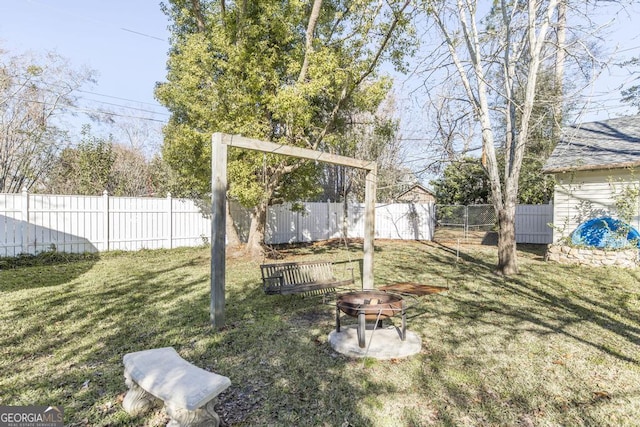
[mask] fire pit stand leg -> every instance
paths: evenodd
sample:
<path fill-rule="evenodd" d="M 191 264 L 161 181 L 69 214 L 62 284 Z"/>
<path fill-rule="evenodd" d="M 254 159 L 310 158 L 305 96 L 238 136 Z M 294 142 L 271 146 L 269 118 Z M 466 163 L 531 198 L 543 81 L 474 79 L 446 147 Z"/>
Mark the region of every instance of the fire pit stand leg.
<path fill-rule="evenodd" d="M 366 326 L 365 322 L 366 322 L 365 314 L 364 310 L 360 310 L 358 313 L 358 322 L 357 329 L 358 343 L 360 348 L 364 348 L 365 346 L 365 334 Z"/>
<path fill-rule="evenodd" d="M 340 332 L 341 331 L 340 316 L 340 309 L 338 305 L 336 305 L 336 332 Z"/>

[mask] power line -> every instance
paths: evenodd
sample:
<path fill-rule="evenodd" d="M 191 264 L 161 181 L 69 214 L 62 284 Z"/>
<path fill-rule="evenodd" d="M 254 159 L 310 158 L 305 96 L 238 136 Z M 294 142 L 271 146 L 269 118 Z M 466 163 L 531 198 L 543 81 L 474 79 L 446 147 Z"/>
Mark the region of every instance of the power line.
<path fill-rule="evenodd" d="M 81 100 L 103 104 L 136 111 L 145 112 L 152 114 L 164 116 L 170 116 L 170 113 L 162 111 L 152 110 L 104 101 L 89 98 L 80 96 L 76 96 L 75 98 Z M 160 107 L 160 105 L 152 103 L 139 101 L 126 98 L 118 97 L 84 90 L 78 89 L 72 89 L 70 95 L 74 92 L 90 94 L 103 97 L 142 104 L 148 105 L 156 107 Z M 51 83 L 40 80 L 36 81 L 41 85 L 39 89 L 56 95 L 59 93 L 50 88 L 58 88 L 66 90 L 69 89 L 65 86 L 60 84 Z M 17 99 L 25 101 L 30 101 L 30 99 L 14 96 Z M 23 77 L 20 75 L 14 75 L 14 77 Z"/>
<path fill-rule="evenodd" d="M 102 104 L 108 105 L 131 110 L 150 113 L 156 115 L 166 116 L 170 116 L 172 114 L 165 112 L 161 112 L 140 108 L 133 107 L 120 104 L 112 103 L 109 102 L 90 99 L 89 98 L 77 97 L 80 99 L 87 101 L 96 102 Z"/>
<path fill-rule="evenodd" d="M 166 42 L 166 40 L 155 36 L 150 35 L 140 32 L 136 31 L 121 27 L 120 30 L 121 30 L 135 34 L 153 39 L 161 41 Z"/>
<path fill-rule="evenodd" d="M 65 105 L 58 108 L 62 111 L 67 110 L 73 110 L 75 111 L 93 114 L 100 114 L 110 116 L 127 118 L 139 120 L 148 121 L 166 124 L 167 122 L 166 120 L 154 119 L 154 118 L 138 116 L 116 113 L 98 109 L 93 109 L 72 105 Z M 51 104 L 45 101 L 22 98 L 16 98 L 25 102 L 29 102 L 39 104 L 46 106 L 51 106 Z"/>
<path fill-rule="evenodd" d="M 144 104 L 154 106 L 158 106 L 158 104 L 154 103 L 136 100 L 121 97 L 110 95 L 95 92 L 77 89 L 76 91 L 82 93 L 90 94 L 92 95 L 104 97 L 112 99 L 123 100 L 121 101 L 134 102 L 140 104 Z"/>
<path fill-rule="evenodd" d="M 54 7 L 48 4 L 35 0 L 27 0 L 27 2 L 46 8 L 57 11 L 57 12 L 70 17 L 74 19 L 79 19 L 91 23 L 103 25 L 110 26 L 119 30 L 135 34 L 141 36 L 160 41 L 167 43 L 167 40 L 160 37 L 155 36 L 151 35 L 138 31 L 133 30 L 110 23 L 103 21 L 95 20 L 95 19 L 69 12 L 59 7 Z"/>
<path fill-rule="evenodd" d="M 99 114 L 107 115 L 110 116 L 127 118 L 146 121 L 161 123 L 165 124 L 168 122 L 165 120 L 163 120 L 146 117 L 128 115 L 105 111 L 103 110 L 94 110 L 86 108 L 73 106 L 69 106 L 64 108 L 66 108 L 75 110 L 81 112 Z"/>

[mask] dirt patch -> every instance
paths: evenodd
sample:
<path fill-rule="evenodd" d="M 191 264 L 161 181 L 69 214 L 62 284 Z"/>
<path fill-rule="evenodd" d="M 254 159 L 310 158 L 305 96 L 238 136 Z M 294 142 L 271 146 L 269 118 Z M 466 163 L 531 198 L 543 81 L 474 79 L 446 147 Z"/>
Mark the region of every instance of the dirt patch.
<path fill-rule="evenodd" d="M 267 387 L 267 383 L 255 382 L 257 383 L 247 385 L 243 387 L 236 387 L 232 386 L 218 396 L 219 403 L 215 406 L 215 410 L 220 418 L 220 427 L 226 427 L 236 425 L 245 421 L 251 413 L 262 405 L 265 398 L 262 391 Z"/>
<path fill-rule="evenodd" d="M 474 245 L 497 246 L 497 234 L 495 231 L 477 230 L 467 230 L 466 232 L 461 228 L 444 228 L 438 227 L 435 231 L 433 241 L 440 243 L 456 243 Z"/>

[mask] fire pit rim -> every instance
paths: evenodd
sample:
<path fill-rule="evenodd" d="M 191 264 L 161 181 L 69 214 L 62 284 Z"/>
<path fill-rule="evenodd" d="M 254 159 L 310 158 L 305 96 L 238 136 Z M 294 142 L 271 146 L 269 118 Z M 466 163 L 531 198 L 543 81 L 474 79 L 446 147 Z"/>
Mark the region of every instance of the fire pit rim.
<path fill-rule="evenodd" d="M 403 296 L 395 293 L 385 291 L 373 290 L 363 290 L 359 291 L 352 291 L 336 295 L 336 305 L 343 313 L 356 318 L 360 313 L 364 313 L 369 317 L 376 314 L 385 317 L 392 317 L 406 308 Z M 365 304 L 366 299 L 365 296 L 369 296 L 369 299 L 374 299 L 377 297 L 386 297 L 386 300 L 375 304 Z M 363 296 L 353 301 L 345 301 L 345 297 L 356 296 Z"/>

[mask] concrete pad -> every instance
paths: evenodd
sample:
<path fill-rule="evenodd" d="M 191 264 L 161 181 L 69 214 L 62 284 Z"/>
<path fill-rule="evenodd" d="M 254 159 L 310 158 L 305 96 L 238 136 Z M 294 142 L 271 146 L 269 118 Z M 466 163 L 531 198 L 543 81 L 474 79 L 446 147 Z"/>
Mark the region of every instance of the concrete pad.
<path fill-rule="evenodd" d="M 407 357 L 419 353 L 421 349 L 421 338 L 415 333 L 407 330 L 405 342 L 400 339 L 400 330 L 392 326 L 375 329 L 368 328 L 365 332 L 365 348 L 360 348 L 358 344 L 357 329 L 357 325 L 342 326 L 340 332 L 332 331 L 329 335 L 328 339 L 331 346 L 335 351 L 353 357 L 369 357 L 382 360 Z"/>

